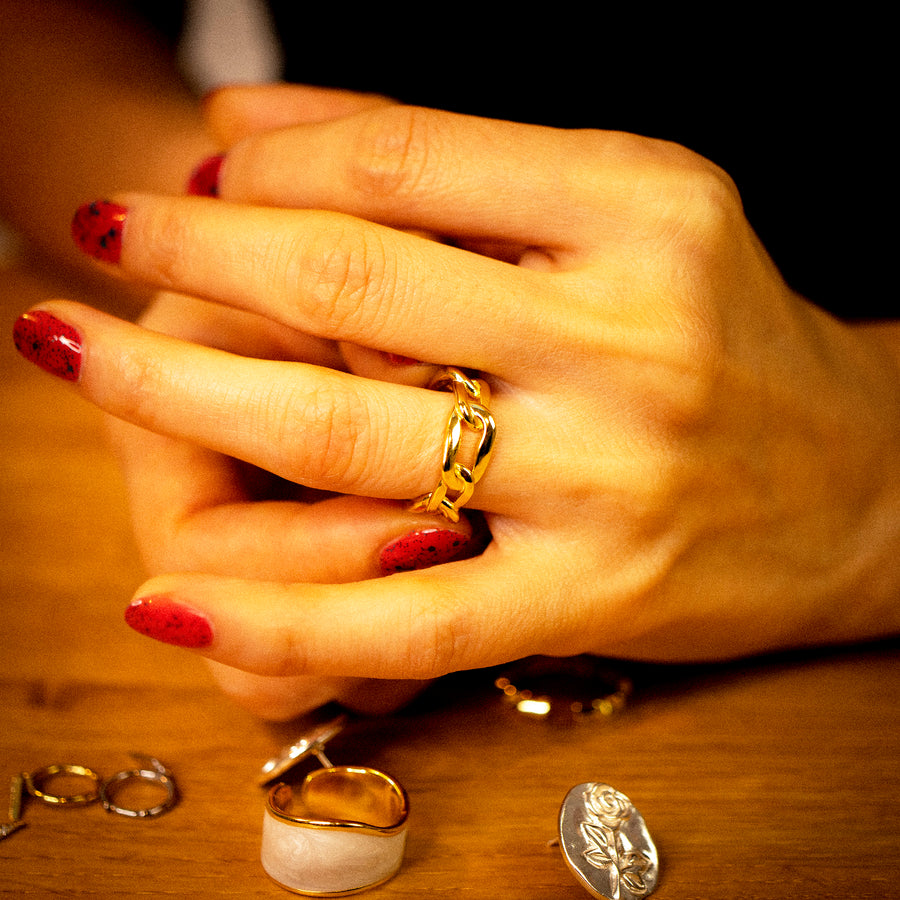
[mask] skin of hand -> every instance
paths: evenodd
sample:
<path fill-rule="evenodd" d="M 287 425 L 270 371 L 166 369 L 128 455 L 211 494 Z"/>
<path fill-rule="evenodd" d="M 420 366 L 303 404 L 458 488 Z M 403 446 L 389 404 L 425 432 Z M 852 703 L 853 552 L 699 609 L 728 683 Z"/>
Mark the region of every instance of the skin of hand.
<path fill-rule="evenodd" d="M 199 573 L 155 577 L 139 590 L 135 601 L 151 621 L 179 610 L 203 625 L 202 654 L 255 675 L 420 679 L 533 654 L 567 655 L 585 652 L 669 661 L 728 658 L 780 648 L 878 637 L 897 632 L 899 451 L 897 329 L 845 325 L 787 288 L 747 223 L 734 185 L 720 170 L 684 148 L 645 138 L 598 131 L 568 132 L 402 107 L 378 107 L 348 117 L 248 138 L 230 150 L 222 171 L 220 200 L 133 195 L 117 198 L 128 209 L 118 270 L 129 278 L 213 301 L 317 338 L 484 372 L 498 429 L 494 458 L 471 504 L 484 512 L 494 540 L 481 556 L 429 569 L 345 584 L 250 580 Z M 79 333 L 81 393 L 113 415 L 316 489 L 392 501 L 416 496 L 435 487 L 435 462 L 452 401 L 447 394 L 301 362 L 252 359 L 158 334 L 62 300 L 42 307 Z M 409 229 L 442 235 L 446 243 L 422 239 Z"/>

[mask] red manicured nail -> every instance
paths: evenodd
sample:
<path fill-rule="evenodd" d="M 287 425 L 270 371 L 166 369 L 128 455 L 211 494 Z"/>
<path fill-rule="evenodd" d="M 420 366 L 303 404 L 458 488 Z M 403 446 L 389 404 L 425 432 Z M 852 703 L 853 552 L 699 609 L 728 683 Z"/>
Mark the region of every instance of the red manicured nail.
<path fill-rule="evenodd" d="M 396 539 L 383 548 L 378 559 L 383 576 L 403 571 L 422 569 L 454 560 L 462 555 L 468 549 L 471 539 L 465 534 L 446 529 L 431 528 L 413 532 Z"/>
<path fill-rule="evenodd" d="M 181 647 L 195 649 L 207 647 L 212 641 L 212 629 L 208 620 L 202 615 L 166 597 L 145 597 L 135 601 L 125 610 L 125 621 L 130 627 L 147 636 L 166 643 Z"/>
<path fill-rule="evenodd" d="M 219 179 L 222 166 L 225 158 L 224 154 L 220 154 L 209 157 L 199 164 L 190 177 L 187 187 L 187 193 L 191 195 L 214 197 L 219 197 Z"/>
<path fill-rule="evenodd" d="M 88 255 L 98 260 L 111 263 L 118 263 L 120 259 L 122 232 L 127 213 L 127 208 L 111 201 L 101 200 L 82 206 L 76 212 L 71 225 L 71 232 L 73 239 L 80 249 Z"/>
<path fill-rule="evenodd" d="M 390 365 L 399 367 L 404 366 L 408 366 L 421 365 L 421 362 L 417 359 L 393 353 L 385 353 L 385 356 Z"/>
<path fill-rule="evenodd" d="M 23 356 L 44 370 L 67 381 L 76 382 L 79 377 L 82 355 L 81 337 L 77 331 L 48 312 L 38 310 L 23 314 L 15 323 L 13 334 L 15 346 Z"/>

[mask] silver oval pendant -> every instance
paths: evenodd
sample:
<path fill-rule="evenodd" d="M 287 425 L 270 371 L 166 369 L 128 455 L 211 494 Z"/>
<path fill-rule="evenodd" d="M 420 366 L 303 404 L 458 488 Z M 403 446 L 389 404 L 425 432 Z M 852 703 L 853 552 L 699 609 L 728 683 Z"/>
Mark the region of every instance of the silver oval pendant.
<path fill-rule="evenodd" d="M 582 783 L 568 792 L 560 810 L 559 825 L 560 844 L 565 861 L 578 880 L 594 897 L 609 900 L 638 900 L 647 896 L 656 888 L 658 877 L 658 855 L 642 816 L 626 796 L 605 783 Z"/>

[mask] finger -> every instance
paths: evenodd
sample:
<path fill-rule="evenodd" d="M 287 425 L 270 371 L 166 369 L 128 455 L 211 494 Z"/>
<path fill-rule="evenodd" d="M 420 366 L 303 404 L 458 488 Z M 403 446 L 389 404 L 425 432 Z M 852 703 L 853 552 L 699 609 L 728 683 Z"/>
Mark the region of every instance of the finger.
<path fill-rule="evenodd" d="M 396 504 L 340 496 L 314 504 L 286 502 L 286 497 L 298 493 L 279 479 L 201 447 L 150 433 L 112 418 L 108 424 L 132 497 L 131 507 L 137 541 L 150 571 L 202 572 L 256 579 L 279 577 L 289 580 L 340 582 L 365 579 L 402 570 L 435 565 L 480 552 L 489 537 L 485 528 L 473 533 L 465 517 L 455 526 L 440 517 L 413 515 Z M 271 721 L 287 721 L 333 700 L 367 716 L 392 711 L 419 693 L 428 682 L 311 676 L 273 677 L 255 675 L 208 660 L 211 672 L 225 694 L 255 715 Z M 273 322 L 183 296 L 160 295 L 141 320 L 155 330 L 224 349 L 244 350 L 259 358 L 293 358 L 334 365 L 333 351 L 296 332 L 275 328 Z"/>
<path fill-rule="evenodd" d="M 225 147 L 232 146 L 240 140 L 259 133 L 301 124 L 326 121 L 395 102 L 379 95 L 365 94 L 335 89 L 283 83 L 263 85 L 243 85 L 223 87 L 204 98 L 204 111 L 208 126 Z M 350 371 L 366 377 L 426 386 L 437 373 L 437 368 L 397 354 L 385 354 L 354 345 L 343 344 L 342 355 Z M 222 156 L 207 159 L 199 165 L 187 192 L 201 196 L 218 196 Z"/>
<path fill-rule="evenodd" d="M 204 98 L 203 106 L 204 118 L 211 132 L 224 147 L 229 147 L 241 140 L 254 134 L 304 123 L 321 122 L 357 113 L 363 110 L 386 105 L 392 102 L 383 96 L 314 86 L 279 83 L 279 84 L 227 86 L 216 90 Z"/>
<path fill-rule="evenodd" d="M 336 344 L 281 325 L 267 317 L 234 309 L 187 295 L 159 292 L 137 321 L 147 329 L 173 336 L 185 341 L 260 359 L 304 362 L 339 369 L 344 368 L 344 359 Z"/>
<path fill-rule="evenodd" d="M 203 651 L 207 657 L 237 669 L 265 676 L 331 675 L 424 680 L 458 670 L 491 665 L 558 646 L 556 642 L 572 637 L 561 627 L 550 641 L 542 636 L 549 631 L 544 605 L 516 598 L 533 597 L 535 574 L 528 566 L 510 566 L 489 548 L 480 559 L 457 562 L 426 572 L 409 572 L 390 578 L 345 585 L 288 585 L 213 578 L 164 576 L 142 585 L 125 616 L 130 625 L 150 637 Z"/>
<path fill-rule="evenodd" d="M 208 299 L 266 316 L 299 331 L 434 363 L 452 363 L 509 377 L 516 369 L 532 370 L 534 357 L 545 353 L 548 340 L 557 340 L 571 318 L 570 302 L 545 275 L 336 213 L 239 206 L 208 199 L 131 196 L 128 207 L 103 203 L 82 208 L 76 219 L 77 238 L 82 248 L 99 258 L 117 262 L 127 274 L 157 286 Z M 510 324 L 532 310 L 533 327 L 510 329 Z M 535 310 L 535 297 L 541 297 L 541 310 Z"/>
<path fill-rule="evenodd" d="M 283 576 L 310 581 L 341 581 L 375 576 L 375 546 L 390 541 L 398 534 L 415 530 L 410 516 L 388 504 L 372 501 L 354 517 L 351 510 L 319 502 L 313 515 L 309 502 L 323 498 L 254 467 L 194 444 L 160 435 L 112 418 L 107 428 L 126 475 L 138 540 L 151 571 L 197 571 L 253 578 L 267 578 L 284 566 Z M 330 366 L 343 364 L 331 342 L 320 342 L 262 318 L 181 295 L 160 294 L 140 319 L 145 327 L 195 343 L 264 359 L 294 360 Z M 354 523 L 353 559 L 348 559 L 347 546 L 340 543 L 339 515 Z M 376 512 L 389 533 L 368 533 L 363 523 L 373 527 Z M 305 523 L 318 541 L 303 540 Z M 337 504 L 346 507 L 349 498 L 336 498 Z M 420 519 L 419 528 L 433 525 Z"/>
<path fill-rule="evenodd" d="M 234 202 L 336 210 L 401 228 L 415 228 L 452 236 L 490 238 L 527 246 L 568 247 L 582 235 L 587 211 L 585 181 L 589 161 L 599 163 L 597 152 L 578 152 L 589 141 L 575 133 L 397 105 L 367 110 L 355 116 L 253 136 L 231 148 L 219 175 L 219 195 Z M 593 171 L 589 184 L 598 178 Z"/>
<path fill-rule="evenodd" d="M 279 579 L 339 583 L 435 565 L 480 552 L 487 538 L 485 531 L 474 535 L 465 517 L 455 526 L 435 517 L 413 516 L 398 505 L 342 496 L 311 505 L 284 501 L 255 503 L 244 498 L 239 488 L 247 479 L 232 476 L 236 462 L 175 440 L 160 437 L 118 422 L 113 430 L 125 431 L 132 457 L 123 466 L 132 499 L 132 514 L 137 541 L 150 572 L 201 572 L 256 579 Z M 270 677 L 255 675 L 210 661 L 212 674 L 224 692 L 243 707 L 268 720 L 286 721 L 333 700 L 366 714 L 380 714 L 407 702 L 424 684 L 310 676 Z"/>
<path fill-rule="evenodd" d="M 59 301 L 21 318 L 16 333 L 18 347 L 33 361 L 75 382 L 84 395 L 111 415 L 151 431 L 189 441 L 314 489 L 390 499 L 413 498 L 434 488 L 440 472 L 440 437 L 445 431 L 453 400 L 448 394 L 364 379 L 308 364 L 247 359 L 154 333 L 83 306 Z M 493 472 L 490 468 L 480 484 L 486 485 Z"/>
<path fill-rule="evenodd" d="M 467 518 L 451 524 L 444 517 L 413 514 L 399 504 L 359 497 L 335 496 L 312 502 L 290 501 L 291 491 L 266 497 L 259 485 L 268 475 L 259 471 L 250 472 L 234 460 L 195 445 L 151 433 L 120 422 L 111 426 L 131 498 L 136 538 L 151 572 L 198 572 L 254 579 L 334 583 L 361 580 L 434 565 L 481 552 L 487 535 L 473 529 Z"/>

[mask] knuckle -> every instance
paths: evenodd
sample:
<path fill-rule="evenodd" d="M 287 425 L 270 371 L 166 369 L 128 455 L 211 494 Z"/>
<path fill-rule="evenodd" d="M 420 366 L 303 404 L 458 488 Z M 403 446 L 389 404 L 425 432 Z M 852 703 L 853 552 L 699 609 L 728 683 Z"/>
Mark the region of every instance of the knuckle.
<path fill-rule="evenodd" d="M 305 306 L 310 307 L 316 320 L 327 325 L 328 330 L 346 340 L 368 343 L 376 338 L 383 305 L 396 291 L 396 269 L 389 264 L 389 257 L 380 229 L 335 215 L 324 227 L 296 237 L 282 250 L 287 259 L 272 268 L 286 273 L 288 295 L 299 293 Z"/>
<path fill-rule="evenodd" d="M 293 388 L 287 397 L 270 397 L 267 402 L 274 410 L 266 419 L 274 419 L 274 427 L 265 429 L 270 442 L 274 431 L 274 442 L 283 455 L 280 468 L 296 481 L 310 487 L 352 493 L 365 488 L 371 480 L 372 460 L 380 457 L 372 449 L 373 433 L 369 409 L 361 397 L 351 393 L 337 395 L 328 387 L 320 386 L 312 390 Z"/>
<path fill-rule="evenodd" d="M 281 629 L 271 637 L 269 657 L 265 662 L 261 674 L 279 678 L 301 675 L 307 676 L 316 674 L 315 660 L 306 643 L 295 629 Z"/>
<path fill-rule="evenodd" d="M 733 270 L 741 255 L 741 246 L 748 234 L 738 194 L 732 182 L 721 170 L 709 165 L 693 172 L 685 181 L 684 195 L 668 225 L 668 237 L 656 258 L 658 283 L 664 287 L 665 300 L 659 303 L 663 313 L 662 323 L 671 379 L 668 392 L 674 419 L 688 423 L 700 422 L 708 413 L 722 375 L 728 334 L 721 303 L 732 289 L 727 274 Z"/>
<path fill-rule="evenodd" d="M 743 217 L 743 206 L 735 183 L 725 171 L 702 156 L 676 143 L 621 133 L 605 133 L 599 148 L 606 159 L 621 160 L 621 172 L 617 192 L 620 201 L 631 205 L 633 214 L 640 217 L 642 227 L 636 228 L 630 218 L 626 218 L 629 233 L 635 241 L 706 246 L 716 243 Z"/>
<path fill-rule="evenodd" d="M 98 385 L 96 392 L 98 402 L 111 414 L 117 418 L 153 430 L 165 415 L 165 410 L 160 409 L 159 398 L 170 395 L 173 378 L 177 378 L 177 373 L 167 366 L 159 356 L 146 353 L 141 341 L 121 349 L 116 359 L 115 378 L 110 378 L 107 385 Z"/>
<path fill-rule="evenodd" d="M 711 164 L 696 167 L 679 180 L 683 191 L 676 208 L 677 233 L 694 249 L 717 248 L 733 233 L 737 222 L 743 220 L 743 208 L 737 188 L 725 172 Z"/>
<path fill-rule="evenodd" d="M 185 273 L 184 269 L 185 261 L 194 258 L 189 250 L 196 243 L 194 218 L 188 206 L 165 202 L 153 205 L 151 210 L 144 209 L 138 221 L 130 218 L 127 225 L 128 231 L 129 247 L 140 247 L 142 276 L 161 288 L 177 288 L 183 285 Z M 136 226 L 139 234 L 136 242 L 132 236 Z"/>
<path fill-rule="evenodd" d="M 432 111 L 414 107 L 396 105 L 373 111 L 366 116 L 349 157 L 347 177 L 353 188 L 375 198 L 401 198 L 430 189 L 440 167 L 432 163 L 436 144 L 435 125 L 440 116 Z"/>
<path fill-rule="evenodd" d="M 648 364 L 642 391 L 642 408 L 655 411 L 656 425 L 677 430 L 697 427 L 705 421 L 716 399 L 722 375 L 728 338 L 723 299 L 734 289 L 728 277 L 743 260 L 749 233 L 737 187 L 724 171 L 700 156 L 678 145 L 657 142 L 641 148 L 649 174 L 640 189 L 645 216 L 631 239 L 637 246 L 620 272 L 620 289 L 633 301 L 626 305 L 630 352 Z"/>
<path fill-rule="evenodd" d="M 670 269 L 694 271 L 708 267 L 714 259 L 729 251 L 736 236 L 745 233 L 747 229 L 741 198 L 734 182 L 722 169 L 700 156 L 679 146 L 672 165 L 663 172 L 657 188 L 659 196 L 657 226 L 657 237 L 663 251 L 661 258 Z"/>
<path fill-rule="evenodd" d="M 410 638 L 405 647 L 406 654 L 401 666 L 409 678 L 426 680 L 442 676 L 464 667 L 468 657 L 469 633 L 469 619 L 459 601 L 449 588 L 442 593 L 430 592 L 426 601 L 419 597 L 411 603 L 409 632 Z"/>

